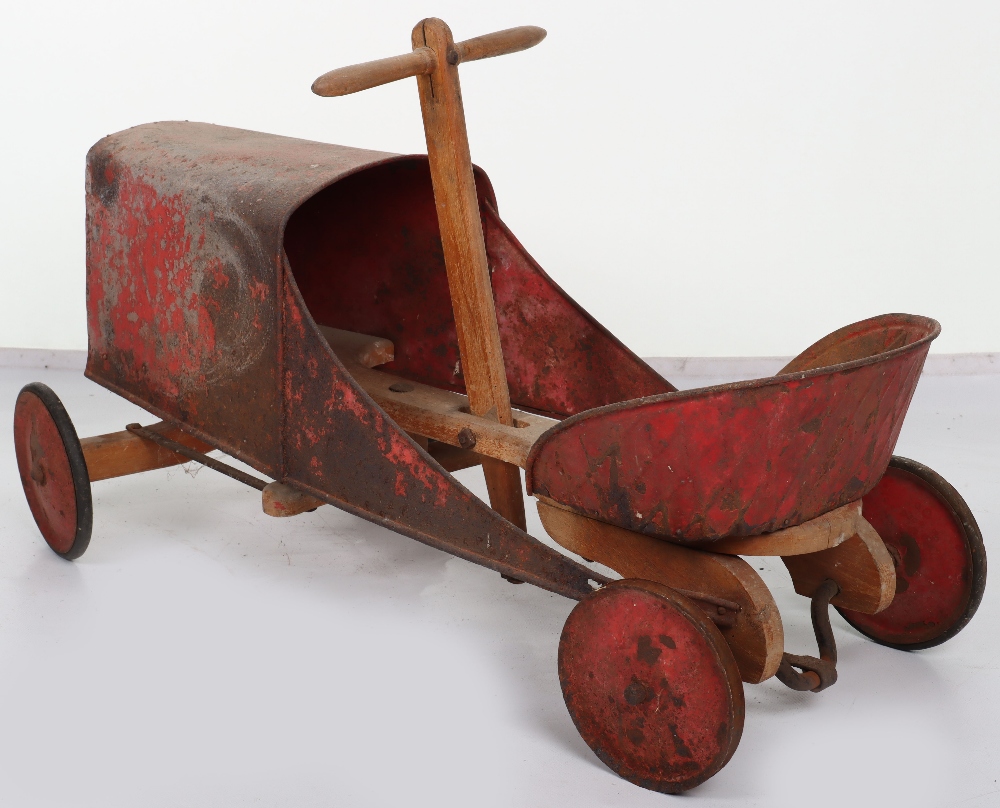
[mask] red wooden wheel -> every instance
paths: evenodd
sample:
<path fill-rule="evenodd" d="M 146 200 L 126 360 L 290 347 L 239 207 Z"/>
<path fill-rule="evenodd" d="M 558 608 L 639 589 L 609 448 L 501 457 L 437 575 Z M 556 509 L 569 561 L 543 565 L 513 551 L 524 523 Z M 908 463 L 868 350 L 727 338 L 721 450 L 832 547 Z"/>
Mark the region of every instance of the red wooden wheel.
<path fill-rule="evenodd" d="M 32 514 L 45 540 L 58 555 L 71 560 L 81 556 L 89 544 L 92 527 L 92 507 L 90 483 L 82 448 L 69 416 L 56 394 L 43 383 L 30 383 L 20 391 L 14 408 L 14 444 L 21 482 Z"/>
<path fill-rule="evenodd" d="M 907 650 L 918 650 L 940 644 L 957 634 L 975 614 L 982 597 L 986 580 L 986 556 L 982 535 L 967 504 L 953 487 L 932 470 L 912 460 L 894 457 L 881 481 L 863 500 L 863 514 L 883 539 L 895 563 L 897 582 L 895 597 L 889 607 L 874 615 L 839 609 L 845 619 L 859 631 L 880 644 Z"/>
<path fill-rule="evenodd" d="M 628 579 L 610 584 L 581 601 L 568 617 L 559 643 L 559 677 L 567 707 L 580 734 L 602 762 L 627 781 L 652 790 L 675 793 L 697 786 L 720 770 L 732 756 L 742 735 L 745 707 L 743 688 L 737 665 L 723 636 L 700 608 L 666 586 L 642 580 Z"/>

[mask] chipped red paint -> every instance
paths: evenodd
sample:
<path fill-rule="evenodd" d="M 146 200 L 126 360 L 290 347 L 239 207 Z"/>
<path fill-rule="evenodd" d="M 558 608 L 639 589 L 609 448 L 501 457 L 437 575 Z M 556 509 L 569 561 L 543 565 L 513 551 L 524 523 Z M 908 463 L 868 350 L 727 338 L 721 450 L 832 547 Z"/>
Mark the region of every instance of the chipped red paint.
<path fill-rule="evenodd" d="M 93 251 L 112 256 L 120 249 L 124 265 L 136 268 L 152 267 L 156 270 L 131 277 L 132 283 L 107 284 L 107 276 L 95 278 L 94 293 L 88 300 L 88 316 L 94 324 L 102 320 L 112 349 L 127 357 L 132 367 L 158 367 L 163 371 L 147 377 L 160 385 L 165 395 L 176 397 L 186 379 L 201 387 L 208 386 L 204 374 L 216 357 L 213 317 L 221 314 L 216 298 L 200 294 L 195 282 L 194 257 L 187 223 L 191 212 L 181 193 L 161 197 L 153 187 L 134 176 L 127 165 L 117 170 L 110 164 L 105 166 L 104 179 L 118 187 L 119 215 L 114 223 L 108 206 L 95 206 L 92 211 Z M 210 257 L 204 262 L 208 285 L 216 290 L 227 287 L 230 279 L 221 270 L 219 257 Z M 205 241 L 203 232 L 198 243 Z"/>
<path fill-rule="evenodd" d="M 285 223 L 295 209 L 330 183 L 398 158 L 388 155 L 200 124 L 171 124 L 142 126 L 102 140 L 88 155 L 88 376 L 278 480 L 292 484 L 346 510 L 458 556 L 569 597 L 580 598 L 605 579 L 520 531 L 476 498 L 415 443 L 360 389 L 331 351 L 303 302 L 283 253 Z M 368 237 L 378 248 L 378 221 Z"/>
<path fill-rule="evenodd" d="M 211 443 L 265 472 L 280 465 L 280 414 L 278 282 L 283 265 L 281 229 L 294 207 L 327 184 L 357 169 L 392 158 L 382 153 L 338 147 L 203 124 L 163 123 L 137 127 L 103 139 L 88 154 L 87 196 L 88 376 L 154 413 L 212 438 Z"/>
<path fill-rule="evenodd" d="M 528 458 L 526 477 L 530 493 L 545 496 L 580 513 L 639 532 L 685 542 L 699 542 L 727 536 L 750 536 L 796 525 L 862 497 L 879 481 L 889 461 L 930 344 L 940 331 L 934 320 L 906 315 L 884 315 L 841 330 L 852 336 L 847 350 L 841 352 L 841 364 L 747 382 L 662 395 L 593 410 L 563 421 L 540 438 Z M 872 354 L 856 352 L 901 344 Z M 816 344 L 829 346 L 838 340 L 827 338 Z M 803 355 L 816 355 L 815 345 Z"/>
<path fill-rule="evenodd" d="M 743 690 L 738 668 L 722 635 L 698 607 L 669 588 L 652 582 L 626 579 L 609 585 L 579 603 L 566 621 L 559 646 L 559 676 L 566 704 L 579 732 L 601 761 L 623 778 L 645 788 L 670 793 L 688 790 L 709 778 L 725 765 L 737 748 L 742 732 L 745 710 Z"/>
<path fill-rule="evenodd" d="M 606 580 L 532 538 L 499 515 L 471 493 L 417 445 L 360 389 L 333 353 L 306 311 L 293 279 L 288 276 L 283 307 L 285 327 L 284 383 L 286 410 L 285 468 L 281 479 L 339 507 L 415 539 L 523 581 L 577 599 L 593 591 L 590 582 Z"/>
<path fill-rule="evenodd" d="M 906 458 L 895 458 L 876 487 L 863 500 L 863 514 L 885 543 L 894 561 L 897 586 L 892 603 L 880 613 L 871 615 L 845 610 L 839 610 L 849 622 L 864 633 L 882 643 L 905 648 L 930 647 L 946 640 L 961 630 L 975 612 L 983 595 L 986 578 L 986 556 L 982 538 L 972 513 L 953 487 L 928 468 Z"/>
<path fill-rule="evenodd" d="M 558 417 L 564 417 L 616 402 L 675 391 L 674 387 L 634 354 L 567 295 L 530 256 L 492 208 L 483 204 L 484 232 L 506 369 L 514 403 L 523 408 Z"/>
<path fill-rule="evenodd" d="M 323 325 L 390 339 L 395 345 L 395 359 L 384 370 L 433 386 L 464 392 L 455 327 L 426 158 L 409 158 L 358 173 L 314 196 L 297 210 L 289 222 L 285 243 L 291 268 L 312 316 Z M 676 389 L 627 349 L 563 292 L 528 255 L 495 213 L 496 203 L 488 178 L 478 169 L 476 175 L 501 340 L 511 398 L 514 406 L 559 418 L 598 406 Z"/>

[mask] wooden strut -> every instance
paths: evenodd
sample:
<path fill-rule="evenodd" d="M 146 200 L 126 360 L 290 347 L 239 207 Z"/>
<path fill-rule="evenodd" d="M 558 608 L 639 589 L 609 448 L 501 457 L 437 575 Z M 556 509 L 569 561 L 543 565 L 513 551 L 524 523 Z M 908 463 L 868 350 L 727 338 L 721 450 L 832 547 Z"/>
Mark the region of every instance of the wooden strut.
<path fill-rule="evenodd" d="M 532 446 L 542 434 L 559 422 L 542 416 L 516 411 L 509 426 L 473 415 L 467 396 L 404 379 L 376 368 L 380 364 L 391 361 L 395 351 L 391 341 L 319 325 L 319 330 L 351 376 L 400 427 L 412 435 L 423 436 L 461 450 L 474 450 L 479 459 L 492 458 L 524 468 Z M 441 463 L 442 448 L 435 449 L 433 443 L 429 450 Z"/>
<path fill-rule="evenodd" d="M 875 529 L 862 519 L 853 535 L 846 541 L 828 549 L 809 554 L 782 556 L 782 560 L 791 575 L 796 593 L 813 598 L 825 579 L 833 579 L 840 589 L 830 602 L 835 606 L 867 614 L 876 614 L 889 606 L 893 600 L 896 588 L 895 569 L 891 555 Z"/>
<path fill-rule="evenodd" d="M 815 553 L 836 547 L 845 542 L 862 530 L 871 528 L 863 518 L 861 500 L 857 500 L 799 525 L 756 536 L 715 540 L 705 547 L 713 552 L 745 556 L 792 556 Z"/>
<path fill-rule="evenodd" d="M 734 620 L 727 625 L 718 625 L 731 649 L 743 680 L 750 683 L 759 683 L 774 675 L 780 666 L 784 649 L 783 627 L 778 609 L 766 585 L 749 564 L 740 558 L 685 547 L 582 516 L 540 497 L 537 505 L 540 518 L 547 532 L 557 543 L 587 560 L 600 562 L 626 578 L 637 578 L 661 583 L 679 591 L 692 590 L 709 593 L 737 604 L 739 608 Z"/>

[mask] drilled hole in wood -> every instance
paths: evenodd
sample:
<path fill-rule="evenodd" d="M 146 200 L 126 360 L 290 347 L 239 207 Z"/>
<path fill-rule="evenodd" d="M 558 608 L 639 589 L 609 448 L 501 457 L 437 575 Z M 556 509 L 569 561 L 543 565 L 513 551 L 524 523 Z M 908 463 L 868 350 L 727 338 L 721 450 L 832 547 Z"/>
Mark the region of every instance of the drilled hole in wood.
<path fill-rule="evenodd" d="M 414 385 L 404 382 L 395 382 L 387 388 L 391 391 L 398 393 L 406 393 L 411 392 L 415 389 Z"/>

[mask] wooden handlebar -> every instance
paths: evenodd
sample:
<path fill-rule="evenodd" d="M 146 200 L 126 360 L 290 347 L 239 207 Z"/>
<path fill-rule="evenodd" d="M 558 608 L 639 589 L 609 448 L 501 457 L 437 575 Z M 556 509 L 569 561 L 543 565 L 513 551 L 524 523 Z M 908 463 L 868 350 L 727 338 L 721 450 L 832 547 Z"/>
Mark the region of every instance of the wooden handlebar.
<path fill-rule="evenodd" d="M 326 97 L 341 96 L 351 94 L 406 78 L 431 73 L 436 63 L 435 56 L 430 48 L 417 48 L 410 53 L 340 68 L 328 72 L 315 80 L 311 89 L 315 94 Z"/>
<path fill-rule="evenodd" d="M 546 29 L 535 26 L 522 26 L 495 32 L 454 44 L 458 59 L 455 64 L 499 56 L 526 50 L 540 43 L 547 35 Z"/>
<path fill-rule="evenodd" d="M 317 78 L 312 85 L 312 90 L 315 94 L 326 97 L 347 95 L 410 77 L 430 74 L 435 70 L 436 56 L 432 49 L 420 46 L 410 53 L 335 69 Z M 448 54 L 448 63 L 454 65 L 461 63 L 513 53 L 530 48 L 542 41 L 547 33 L 544 29 L 534 26 L 523 26 L 495 32 L 454 44 L 454 51 Z"/>

